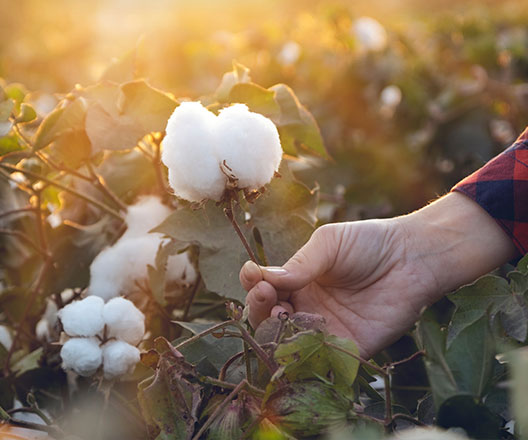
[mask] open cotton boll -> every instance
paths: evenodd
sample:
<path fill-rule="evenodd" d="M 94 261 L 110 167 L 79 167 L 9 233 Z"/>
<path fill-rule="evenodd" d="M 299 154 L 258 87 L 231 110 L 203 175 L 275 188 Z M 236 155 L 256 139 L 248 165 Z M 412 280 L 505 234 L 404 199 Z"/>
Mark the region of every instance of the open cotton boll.
<path fill-rule="evenodd" d="M 99 341 L 95 338 L 83 338 L 81 337 L 69 339 L 63 346 L 60 353 L 63 362 L 62 365 L 63 369 L 72 370 L 82 376 L 90 376 L 94 374 L 100 366 L 102 362 L 102 351 L 99 345 Z"/>
<path fill-rule="evenodd" d="M 223 194 L 226 178 L 220 169 L 218 162 L 214 153 L 214 145 L 213 132 L 217 117 L 198 102 L 184 102 L 177 107 L 169 119 L 166 129 L 166 135 L 163 141 L 162 161 L 169 168 L 169 183 L 177 196 L 192 202 L 199 202 L 205 199 L 219 200 Z"/>
<path fill-rule="evenodd" d="M 11 333 L 7 326 L 1 325 L 0 325 L 0 345 L 2 345 L 6 350 L 10 350 L 12 343 L 12 338 Z"/>
<path fill-rule="evenodd" d="M 125 219 L 127 225 L 127 229 L 121 239 L 131 238 L 145 235 L 152 229 L 160 224 L 171 212 L 169 208 L 161 203 L 161 200 L 155 196 L 142 196 L 135 204 L 128 207 Z"/>
<path fill-rule="evenodd" d="M 107 302 L 103 309 L 103 315 L 105 323 L 107 327 L 107 336 L 122 340 L 131 344 L 136 345 L 141 341 L 145 333 L 145 318 L 142 312 L 130 301 L 122 297 L 116 297 Z"/>
<path fill-rule="evenodd" d="M 359 42 L 361 49 L 368 51 L 382 51 L 387 45 L 387 41 L 388 39 L 386 30 L 378 21 L 373 18 L 364 16 L 356 19 L 352 25 L 352 32 Z"/>
<path fill-rule="evenodd" d="M 282 149 L 277 128 L 271 120 L 257 113 L 250 112 L 247 106 L 243 104 L 236 104 L 221 110 L 218 119 L 216 149 L 216 153 L 220 163 L 224 161 L 238 179 L 238 188 L 257 189 L 270 182 L 278 168 L 282 157 Z"/>
<path fill-rule="evenodd" d="M 140 280 L 147 277 L 147 264 L 154 265 L 157 251 L 162 240 L 156 234 L 150 234 L 143 236 L 120 240 L 112 246 L 102 250 L 93 261 L 90 267 L 90 277 L 89 294 L 98 296 L 106 300 L 133 290 L 138 290 L 134 280 Z"/>
<path fill-rule="evenodd" d="M 184 281 L 186 283 L 192 283 L 196 281 L 197 275 L 196 271 L 189 258 L 189 254 L 186 252 L 169 256 L 167 263 L 167 268 L 166 275 L 167 281 L 172 282 Z"/>
<path fill-rule="evenodd" d="M 94 336 L 101 332 L 104 328 L 103 313 L 104 300 L 96 296 L 89 296 L 84 299 L 79 301 L 75 301 L 67 305 L 58 311 L 58 315 L 63 325 L 64 331 L 70 336 L 83 336 L 87 337 Z"/>
<path fill-rule="evenodd" d="M 105 379 L 113 379 L 128 373 L 132 373 L 136 364 L 140 361 L 140 351 L 134 346 L 119 340 L 113 340 L 104 344 L 102 348 L 103 354 L 103 371 Z"/>

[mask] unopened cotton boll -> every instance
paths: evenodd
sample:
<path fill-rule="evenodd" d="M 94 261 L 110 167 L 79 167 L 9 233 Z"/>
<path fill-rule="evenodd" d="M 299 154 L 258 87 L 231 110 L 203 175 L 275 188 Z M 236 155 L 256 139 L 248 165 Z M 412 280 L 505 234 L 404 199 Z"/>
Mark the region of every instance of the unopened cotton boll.
<path fill-rule="evenodd" d="M 113 340 L 104 344 L 102 348 L 103 354 L 103 371 L 105 379 L 113 379 L 128 373 L 132 373 L 136 364 L 140 361 L 140 351 L 134 346 L 120 340 Z"/>
<path fill-rule="evenodd" d="M 82 337 L 69 339 L 63 346 L 60 353 L 63 362 L 62 365 L 63 369 L 72 370 L 76 373 L 82 376 L 90 376 L 94 374 L 100 366 L 102 362 L 102 351 L 99 345 L 99 341 L 95 338 L 85 338 Z"/>
<path fill-rule="evenodd" d="M 121 297 L 116 297 L 107 302 L 103 309 L 103 313 L 104 321 L 107 327 L 107 336 L 122 340 L 134 345 L 138 344 L 142 339 L 145 333 L 145 318 L 143 314 L 131 301 Z"/>
<path fill-rule="evenodd" d="M 184 102 L 177 107 L 169 119 L 166 129 L 166 135 L 163 141 L 162 161 L 169 168 L 169 182 L 176 195 L 184 199 L 195 202 L 207 199 L 219 200 L 224 190 L 226 178 L 220 169 L 218 161 L 214 153 L 213 132 L 217 117 L 198 102 Z"/>
<path fill-rule="evenodd" d="M 104 328 L 103 311 L 104 301 L 100 298 L 96 296 L 89 296 L 84 299 L 79 301 L 75 301 L 67 305 L 58 311 L 58 315 L 63 325 L 64 331 L 70 336 L 83 336 L 87 337 L 94 336 L 101 332 Z"/>
<path fill-rule="evenodd" d="M 131 238 L 145 235 L 152 229 L 160 224 L 171 212 L 169 208 L 161 203 L 161 200 L 155 196 L 143 196 L 133 205 L 129 206 L 125 217 L 125 221 L 127 228 L 121 239 Z"/>
<path fill-rule="evenodd" d="M 278 132 L 276 127 L 271 120 L 257 113 L 250 112 L 247 106 L 242 104 L 236 104 L 222 110 L 218 118 L 217 131 L 218 135 L 216 144 L 217 152 L 220 163 L 226 163 L 238 180 L 238 188 L 258 189 L 271 181 L 280 164 L 282 156 L 282 149 Z"/>

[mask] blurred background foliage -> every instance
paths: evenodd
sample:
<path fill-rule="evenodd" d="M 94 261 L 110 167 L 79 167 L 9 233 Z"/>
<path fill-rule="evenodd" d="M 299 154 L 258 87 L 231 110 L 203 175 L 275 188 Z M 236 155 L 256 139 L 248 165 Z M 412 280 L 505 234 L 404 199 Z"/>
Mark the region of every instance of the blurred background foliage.
<path fill-rule="evenodd" d="M 321 185 L 321 221 L 344 220 L 400 214 L 422 206 L 509 145 L 528 123 L 528 4 L 523 0 L 483 1 L 434 0 L 426 3 L 415 0 L 324 1 L 226 0 L 169 1 L 123 0 L 103 1 L 55 0 L 44 3 L 38 0 L 0 1 L 0 75 L 7 83 L 19 82 L 34 92 L 31 99 L 40 114 L 47 114 L 56 103 L 56 94 L 68 93 L 78 83 L 85 86 L 104 78 L 123 80 L 123 66 L 129 67 L 127 75 L 147 79 L 152 86 L 194 99 L 213 93 L 223 73 L 230 70 L 234 60 L 250 68 L 253 81 L 265 87 L 281 82 L 290 85 L 318 121 L 333 161 L 298 165 L 297 176 Z M 357 18 L 371 16 L 383 26 L 372 29 L 358 29 Z"/>

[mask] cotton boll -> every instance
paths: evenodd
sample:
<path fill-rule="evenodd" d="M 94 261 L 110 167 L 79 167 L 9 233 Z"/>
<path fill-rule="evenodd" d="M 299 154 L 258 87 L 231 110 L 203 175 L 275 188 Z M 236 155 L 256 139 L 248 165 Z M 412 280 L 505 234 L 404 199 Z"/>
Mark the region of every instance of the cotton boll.
<path fill-rule="evenodd" d="M 103 370 L 105 379 L 113 379 L 128 373 L 132 373 L 136 364 L 140 361 L 140 351 L 134 346 L 120 340 L 113 340 L 104 344 L 102 348 L 103 354 Z"/>
<path fill-rule="evenodd" d="M 144 236 L 119 240 L 115 245 L 102 250 L 93 261 L 90 267 L 90 277 L 89 294 L 98 296 L 106 300 L 114 297 L 138 289 L 134 281 L 146 278 L 148 274 L 147 269 L 147 265 L 154 265 L 157 251 L 161 241 L 157 234 L 149 234 Z"/>
<path fill-rule="evenodd" d="M 103 311 L 103 315 L 107 328 L 107 336 L 122 340 L 134 345 L 138 344 L 142 339 L 145 333 L 144 314 L 130 301 L 121 297 L 116 297 L 105 304 Z"/>
<path fill-rule="evenodd" d="M 282 157 L 282 150 L 278 130 L 271 120 L 259 114 L 250 112 L 247 106 L 242 104 L 236 104 L 222 110 L 218 118 L 216 149 L 218 158 L 220 163 L 225 162 L 231 170 L 232 174 L 238 178 L 238 188 L 256 189 L 270 182 L 278 168 Z"/>
<path fill-rule="evenodd" d="M 298 60 L 301 54 L 301 46 L 297 42 L 293 41 L 287 41 L 282 47 L 277 57 L 279 63 L 285 66 L 289 66 L 295 64 Z"/>
<path fill-rule="evenodd" d="M 143 196 L 135 204 L 128 207 L 125 219 L 127 226 L 127 230 L 121 239 L 131 238 L 146 235 L 148 231 L 159 225 L 171 212 L 169 208 L 161 203 L 161 200 L 155 196 Z"/>
<path fill-rule="evenodd" d="M 177 196 L 192 202 L 198 202 L 207 198 L 219 201 L 224 190 L 226 178 L 221 171 L 214 152 L 213 130 L 216 123 L 216 116 L 210 112 L 198 102 L 185 102 L 177 107 L 169 119 L 166 129 L 166 135 L 163 141 L 162 161 L 169 168 L 169 183 Z"/>
<path fill-rule="evenodd" d="M 12 338 L 11 333 L 7 326 L 1 325 L 0 326 L 0 345 L 1 345 L 7 350 L 11 349 L 12 342 Z"/>
<path fill-rule="evenodd" d="M 58 311 L 58 315 L 63 325 L 64 331 L 70 336 L 84 336 L 88 337 L 97 335 L 104 329 L 103 312 L 104 301 L 100 298 L 96 296 L 89 296 L 82 300 L 73 302 Z"/>
<path fill-rule="evenodd" d="M 381 51 L 387 46 L 387 33 L 383 26 L 376 20 L 370 17 L 360 17 L 353 22 L 352 29 L 352 33 L 354 34 L 363 50 L 372 51 Z"/>
<path fill-rule="evenodd" d="M 187 252 L 183 253 L 169 256 L 167 263 L 167 268 L 166 277 L 168 282 L 183 281 L 187 283 L 192 283 L 196 281 L 197 275 L 196 271 L 194 267 L 190 261 L 189 256 Z"/>
<path fill-rule="evenodd" d="M 62 366 L 64 370 L 72 370 L 82 376 L 90 376 L 94 374 L 100 366 L 102 362 L 102 352 L 97 339 L 92 337 L 93 338 L 73 338 L 68 340 L 62 347 L 60 354 L 63 361 Z"/>

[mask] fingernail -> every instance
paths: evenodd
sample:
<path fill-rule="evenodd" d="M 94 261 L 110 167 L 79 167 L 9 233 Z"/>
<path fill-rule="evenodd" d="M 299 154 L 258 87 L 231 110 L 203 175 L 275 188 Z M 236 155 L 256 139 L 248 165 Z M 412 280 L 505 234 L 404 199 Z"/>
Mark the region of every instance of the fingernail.
<path fill-rule="evenodd" d="M 276 275 L 285 275 L 288 273 L 287 270 L 282 267 L 270 266 L 263 266 L 265 267 L 261 267 L 261 269 L 269 273 Z"/>
<path fill-rule="evenodd" d="M 250 260 L 244 264 L 244 270 L 247 271 L 248 275 L 255 277 L 261 276 L 261 270 L 259 266 L 254 262 Z"/>

